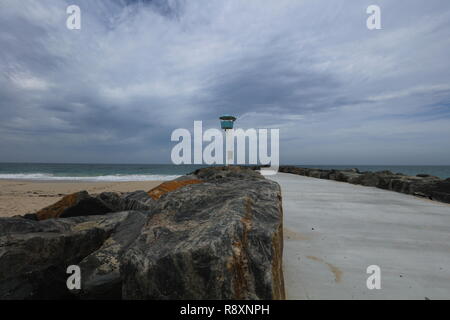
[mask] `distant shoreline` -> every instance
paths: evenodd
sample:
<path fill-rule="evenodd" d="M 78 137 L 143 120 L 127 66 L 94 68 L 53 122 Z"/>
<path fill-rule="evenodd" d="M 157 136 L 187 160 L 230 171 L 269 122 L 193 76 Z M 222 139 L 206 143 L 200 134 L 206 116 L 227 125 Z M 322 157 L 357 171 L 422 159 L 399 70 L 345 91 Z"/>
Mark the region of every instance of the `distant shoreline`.
<path fill-rule="evenodd" d="M 279 171 L 285 173 L 341 182 L 346 182 L 352 184 L 378 188 L 421 197 L 445 203 L 450 203 L 450 178 L 444 179 L 428 174 L 406 175 L 402 173 L 396 173 L 388 170 L 380 171 L 361 171 L 357 168 L 340 170 L 334 169 L 328 169 L 310 168 L 291 166 L 281 166 Z"/>
<path fill-rule="evenodd" d="M 100 181 L 142 181 L 171 180 L 194 171 L 201 168 L 208 167 L 207 165 L 182 165 L 160 164 L 72 164 L 28 163 L 0 163 L 0 179 L 13 180 L 36 181 L 83 181 L 87 182 Z M 450 166 L 415 166 L 407 165 L 403 166 L 389 165 L 321 165 L 303 165 L 289 165 L 290 166 L 321 169 L 328 170 L 332 169 L 339 170 L 358 168 L 360 172 L 368 171 L 372 172 L 383 171 L 390 171 L 396 173 L 402 173 L 406 175 L 413 176 L 420 174 L 427 174 L 445 179 L 450 177 Z M 280 167 L 287 167 L 288 165 L 283 165 Z"/>
<path fill-rule="evenodd" d="M 150 177 L 146 179 L 141 179 L 123 178 L 123 180 L 117 179 L 119 180 L 99 179 L 96 177 L 64 177 L 56 179 L 22 178 L 6 178 L 0 177 L 0 181 L 19 182 L 28 182 L 51 183 L 122 183 L 145 182 L 156 182 L 154 181 L 162 182 L 166 181 L 173 180 L 181 176 L 181 175 L 170 175 L 166 176 L 160 176 L 156 178 Z"/>

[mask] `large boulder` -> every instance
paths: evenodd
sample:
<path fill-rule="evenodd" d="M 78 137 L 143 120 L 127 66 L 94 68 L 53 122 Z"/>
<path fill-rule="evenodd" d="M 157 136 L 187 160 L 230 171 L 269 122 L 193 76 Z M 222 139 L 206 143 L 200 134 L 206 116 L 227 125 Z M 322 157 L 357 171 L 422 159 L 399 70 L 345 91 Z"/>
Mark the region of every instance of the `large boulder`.
<path fill-rule="evenodd" d="M 157 200 L 163 195 L 170 192 L 174 191 L 187 185 L 202 183 L 202 181 L 198 179 L 184 179 L 182 180 L 177 180 L 169 181 L 165 182 L 154 188 L 149 191 L 148 190 L 148 194 L 152 199 Z"/>
<path fill-rule="evenodd" d="M 128 193 L 122 195 L 112 192 L 104 192 L 95 197 L 100 200 L 109 208 L 110 212 L 131 211 L 129 210 L 144 211 L 149 211 L 151 208 L 154 201 L 148 194 L 147 192 L 142 190 Z"/>
<path fill-rule="evenodd" d="M 77 265 L 81 266 L 84 291 L 77 294 L 95 298 L 104 297 L 112 297 L 117 291 L 117 283 L 119 278 L 118 268 L 115 264 L 121 252 L 134 240 L 145 221 L 145 216 L 138 212 L 124 212 L 110 214 L 103 216 L 93 216 L 53 219 L 42 221 L 36 221 L 20 218 L 0 218 L 0 299 L 68 299 L 76 297 L 67 289 L 66 282 L 68 275 L 66 271 L 68 266 Z M 107 294 L 95 295 L 100 289 L 106 288 Z"/>
<path fill-rule="evenodd" d="M 398 179 L 398 176 L 389 171 L 382 171 L 378 172 L 364 172 L 360 174 L 360 176 L 352 180 L 352 183 L 361 185 L 365 186 L 376 187 L 383 189 L 389 189 L 389 184 L 392 179 Z"/>
<path fill-rule="evenodd" d="M 62 199 L 55 203 L 38 211 L 36 214 L 37 220 L 43 220 L 53 218 L 63 218 L 79 216 L 94 215 L 107 214 L 105 213 L 111 212 L 111 208 L 101 200 L 95 197 L 90 196 L 87 191 L 81 191 L 63 197 Z"/>
<path fill-rule="evenodd" d="M 285 298 L 282 268 L 282 212 L 280 188 L 277 183 L 265 179 L 260 174 L 249 169 L 234 167 L 200 169 L 193 174 L 204 183 L 189 184 L 161 196 L 153 209 L 152 213 L 138 238 L 125 254 L 121 267 L 123 278 L 123 298 L 128 299 L 281 299 Z"/>
<path fill-rule="evenodd" d="M 360 176 L 353 180 L 351 181 L 355 184 L 360 184 L 366 186 L 370 186 L 375 187 L 380 183 L 380 179 L 378 175 L 374 173 L 370 172 L 369 173 L 365 173 L 360 175 Z"/>
<path fill-rule="evenodd" d="M 361 175 L 357 169 L 351 169 L 347 170 L 335 170 L 334 174 L 329 177 L 334 179 L 333 180 L 344 182 L 348 182 L 350 183 L 357 184 L 357 181 L 360 179 Z"/>
<path fill-rule="evenodd" d="M 120 272 L 120 267 L 122 256 L 139 235 L 142 228 L 147 220 L 147 216 L 140 212 L 133 211 L 116 214 L 115 220 L 121 219 L 115 226 L 113 231 L 98 249 L 88 255 L 78 264 L 83 273 L 81 291 L 77 292 L 78 296 L 84 299 L 122 299 L 122 278 Z"/>
<path fill-rule="evenodd" d="M 422 194 L 431 199 L 443 202 L 450 203 L 450 178 L 443 180 L 437 179 L 434 177 L 424 177 L 429 180 L 424 183 L 415 186 L 414 188 L 415 192 Z"/>
<path fill-rule="evenodd" d="M 44 220 L 54 218 L 65 218 L 78 216 L 101 215 L 112 212 L 131 211 L 149 211 L 154 201 L 146 191 L 137 191 L 120 195 L 113 192 L 104 192 L 96 196 L 92 196 L 86 191 L 81 191 L 63 197 L 62 199 L 51 205 L 40 210 L 34 214 L 28 214 L 23 216 L 23 218 L 34 220 Z"/>

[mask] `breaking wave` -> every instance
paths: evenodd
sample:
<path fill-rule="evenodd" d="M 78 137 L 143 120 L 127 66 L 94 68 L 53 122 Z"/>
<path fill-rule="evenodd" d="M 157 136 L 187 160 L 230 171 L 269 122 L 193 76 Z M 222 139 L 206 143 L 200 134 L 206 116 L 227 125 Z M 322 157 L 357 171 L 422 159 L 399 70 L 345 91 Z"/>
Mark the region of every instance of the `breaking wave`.
<path fill-rule="evenodd" d="M 84 176 L 58 176 L 50 174 L 44 173 L 28 173 L 24 174 L 18 173 L 13 174 L 0 174 L 0 179 L 23 180 L 30 180 L 53 181 L 96 181 L 100 182 L 105 181 L 118 181 L 116 182 L 124 181 L 122 182 L 131 181 L 157 181 L 172 180 L 181 176 L 179 175 L 115 175 Z"/>

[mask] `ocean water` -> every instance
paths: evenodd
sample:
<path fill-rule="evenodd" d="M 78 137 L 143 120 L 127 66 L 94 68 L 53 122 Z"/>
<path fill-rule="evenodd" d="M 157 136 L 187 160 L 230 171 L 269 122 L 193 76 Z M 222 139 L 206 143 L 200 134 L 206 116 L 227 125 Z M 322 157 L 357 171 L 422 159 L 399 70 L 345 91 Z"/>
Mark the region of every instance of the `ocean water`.
<path fill-rule="evenodd" d="M 38 180 L 49 181 L 141 181 L 170 180 L 191 172 L 204 166 L 188 165 L 181 165 L 177 166 L 173 165 L 153 164 L 55 164 L 33 163 L 0 163 L 0 179 Z"/>
<path fill-rule="evenodd" d="M 166 180 L 170 180 L 191 172 L 199 168 L 205 167 L 205 165 L 182 165 L 160 164 L 54 164 L 32 163 L 0 163 L 0 179 L 38 180 L 49 181 L 139 181 Z M 305 167 L 327 169 L 336 169 L 357 168 L 361 171 L 378 171 L 389 170 L 396 173 L 402 173 L 413 176 L 420 173 L 430 174 L 442 178 L 450 178 L 450 166 L 394 166 L 330 165 L 298 165 L 301 167 Z"/>

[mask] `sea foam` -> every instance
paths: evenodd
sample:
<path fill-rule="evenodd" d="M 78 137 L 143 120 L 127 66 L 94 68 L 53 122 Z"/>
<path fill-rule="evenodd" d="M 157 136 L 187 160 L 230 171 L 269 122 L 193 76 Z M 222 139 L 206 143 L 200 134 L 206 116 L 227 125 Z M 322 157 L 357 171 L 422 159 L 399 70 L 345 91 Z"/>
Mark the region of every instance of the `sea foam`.
<path fill-rule="evenodd" d="M 93 182 L 112 181 L 122 182 L 143 181 L 163 181 L 172 180 L 181 176 L 179 175 L 112 175 L 90 176 L 56 176 L 51 174 L 43 173 L 30 173 L 22 174 L 19 173 L 15 174 L 0 174 L 0 179 L 23 180 L 29 180 L 52 181 L 89 181 Z"/>

